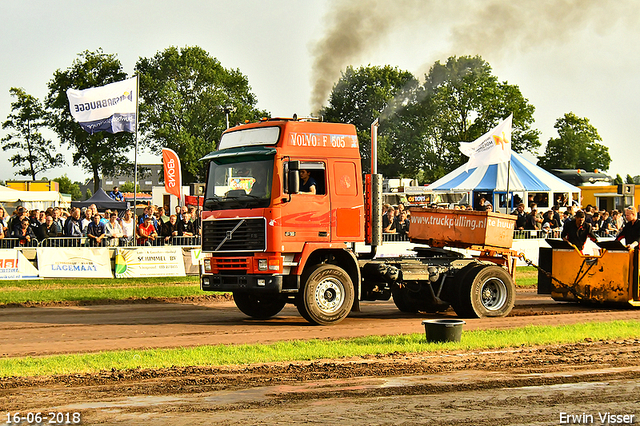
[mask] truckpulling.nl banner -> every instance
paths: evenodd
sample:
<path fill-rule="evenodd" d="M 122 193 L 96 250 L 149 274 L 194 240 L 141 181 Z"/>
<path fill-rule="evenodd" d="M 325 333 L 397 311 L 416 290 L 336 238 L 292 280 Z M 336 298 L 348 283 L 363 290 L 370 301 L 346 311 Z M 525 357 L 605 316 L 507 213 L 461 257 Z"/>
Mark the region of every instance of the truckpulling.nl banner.
<path fill-rule="evenodd" d="M 511 144 L 512 122 L 513 114 L 512 114 L 497 126 L 474 141 L 472 142 L 460 142 L 459 148 L 462 153 L 470 158 L 466 165 L 466 171 L 481 166 L 509 162 L 511 158 Z"/>
<path fill-rule="evenodd" d="M 127 132 L 135 133 L 136 129 L 137 93 L 137 77 L 109 84 L 104 86 L 82 90 L 68 89 L 67 93 L 71 114 L 84 130 L 91 134 L 102 131 L 106 131 L 110 133 Z"/>

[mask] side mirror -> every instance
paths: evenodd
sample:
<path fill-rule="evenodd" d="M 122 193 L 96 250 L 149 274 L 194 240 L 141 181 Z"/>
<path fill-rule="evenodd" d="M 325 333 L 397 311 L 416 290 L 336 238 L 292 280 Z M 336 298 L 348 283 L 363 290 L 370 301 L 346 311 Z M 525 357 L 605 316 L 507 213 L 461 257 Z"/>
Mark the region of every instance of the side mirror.
<path fill-rule="evenodd" d="M 288 167 L 290 171 L 299 171 L 300 169 L 300 161 L 296 161 L 298 160 L 294 161 L 289 161 L 288 163 Z"/>
<path fill-rule="evenodd" d="M 295 194 L 299 193 L 299 170 L 295 169 L 297 170 L 290 170 L 288 176 L 288 190 L 289 194 Z"/>

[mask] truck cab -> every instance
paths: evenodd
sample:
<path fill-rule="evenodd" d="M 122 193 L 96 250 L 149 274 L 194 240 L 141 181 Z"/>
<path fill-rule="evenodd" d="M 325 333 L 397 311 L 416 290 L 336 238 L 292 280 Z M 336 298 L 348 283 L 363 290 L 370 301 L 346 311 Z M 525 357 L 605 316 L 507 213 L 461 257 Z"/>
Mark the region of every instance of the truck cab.
<path fill-rule="evenodd" d="M 292 119 L 269 119 L 228 129 L 222 136 L 218 149 L 201 159 L 209 162 L 202 220 L 202 250 L 205 257 L 200 287 L 206 291 L 231 291 L 239 310 L 255 318 L 268 318 L 280 312 L 286 303 L 294 303 L 303 317 L 315 324 L 328 324 L 341 320 L 353 309 L 358 309 L 360 274 L 357 260 L 351 248 L 354 243 L 364 241 L 364 204 L 360 157 L 355 127 L 351 125 Z M 301 191 L 301 174 L 315 182 L 315 193 Z"/>

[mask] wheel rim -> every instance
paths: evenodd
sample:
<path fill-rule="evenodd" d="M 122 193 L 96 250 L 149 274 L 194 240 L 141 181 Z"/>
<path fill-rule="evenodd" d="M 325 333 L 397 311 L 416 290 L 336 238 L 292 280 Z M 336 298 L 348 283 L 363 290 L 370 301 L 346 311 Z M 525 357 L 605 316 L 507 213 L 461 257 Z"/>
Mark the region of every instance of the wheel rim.
<path fill-rule="evenodd" d="M 334 278 L 327 278 L 320 282 L 316 288 L 315 295 L 315 300 L 319 309 L 326 313 L 333 313 L 339 310 L 344 302 L 345 293 L 343 284 L 338 280 Z"/>
<path fill-rule="evenodd" d="M 481 303 L 485 309 L 492 311 L 501 309 L 504 305 L 508 296 L 506 284 L 501 280 L 495 277 L 489 279 L 484 282 L 481 288 Z"/>

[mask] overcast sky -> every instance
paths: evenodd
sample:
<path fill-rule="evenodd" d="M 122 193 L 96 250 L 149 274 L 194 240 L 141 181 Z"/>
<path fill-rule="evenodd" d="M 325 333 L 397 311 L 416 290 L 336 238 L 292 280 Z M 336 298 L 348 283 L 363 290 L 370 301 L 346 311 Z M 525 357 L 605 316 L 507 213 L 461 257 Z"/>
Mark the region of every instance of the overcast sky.
<path fill-rule="evenodd" d="M 47 85 L 56 69 L 67 69 L 81 51 L 102 48 L 105 53 L 115 53 L 130 75 L 139 57 L 149 57 L 170 46 L 201 46 L 227 68 L 239 69 L 248 79 L 260 107 L 276 116 L 309 115 L 327 98 L 328 91 L 347 65 L 393 65 L 423 77 L 435 60 L 445 61 L 450 55 L 480 55 L 490 63 L 498 79 L 519 86 L 524 96 L 536 107 L 535 118 L 544 148 L 548 139 L 557 136 L 552 125 L 567 111 L 591 119 L 613 159 L 609 174 L 640 175 L 637 122 L 640 109 L 640 7 L 640 2 L 632 0 L 480 0 L 328 0 L 215 1 L 193 0 L 174 1 L 0 0 L 0 121 L 4 122 L 10 111 L 10 87 L 20 87 L 43 101 L 47 94 Z M 74 180 L 85 180 L 89 175 L 72 165 L 37 176 L 53 178 L 66 173 Z M 12 152 L 0 152 L 0 180 L 17 179 L 8 159 Z M 142 162 L 162 162 L 159 155 L 145 153 L 140 156 Z"/>

